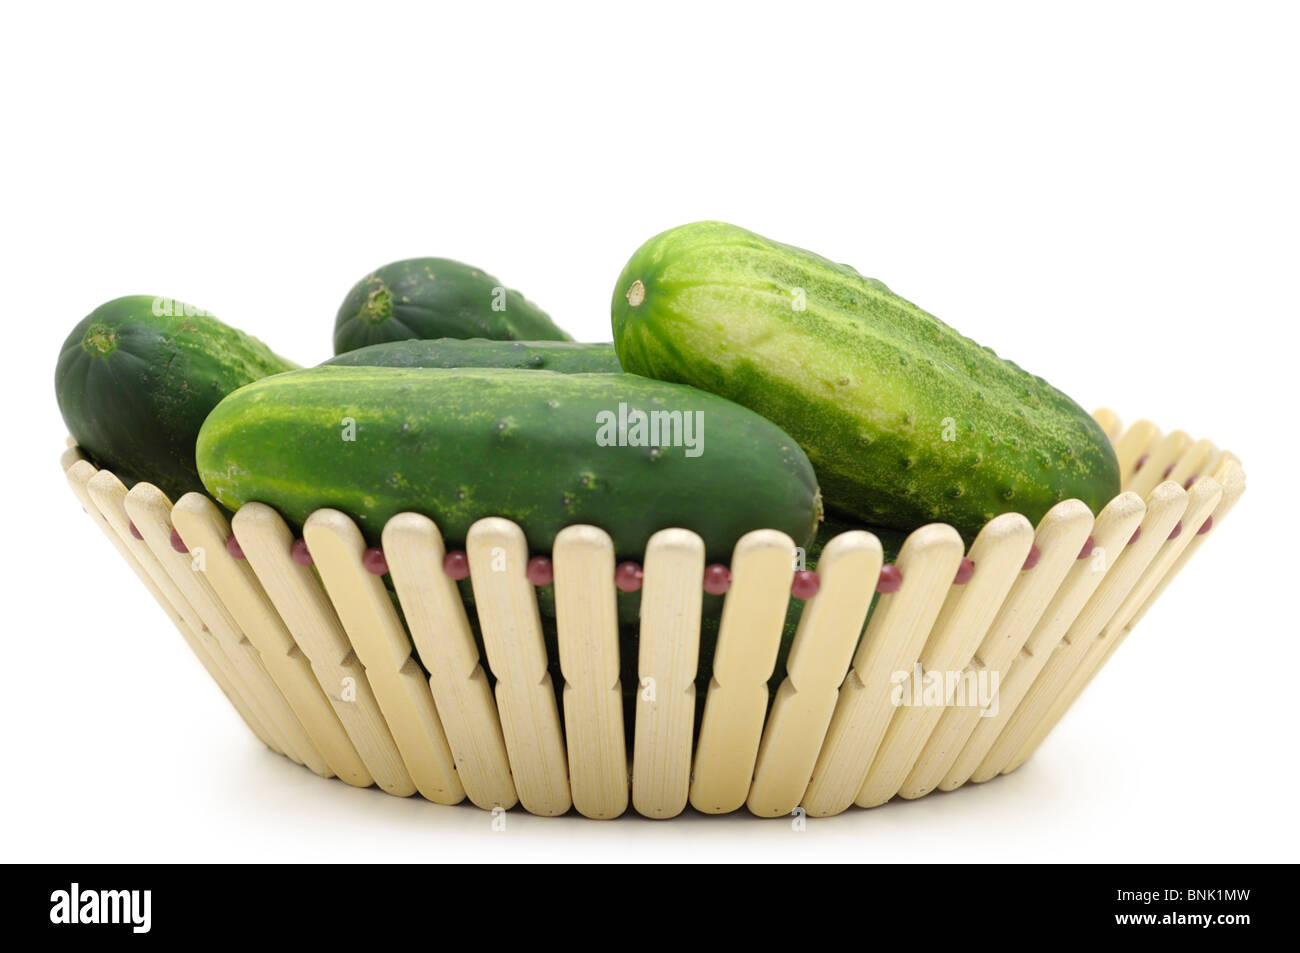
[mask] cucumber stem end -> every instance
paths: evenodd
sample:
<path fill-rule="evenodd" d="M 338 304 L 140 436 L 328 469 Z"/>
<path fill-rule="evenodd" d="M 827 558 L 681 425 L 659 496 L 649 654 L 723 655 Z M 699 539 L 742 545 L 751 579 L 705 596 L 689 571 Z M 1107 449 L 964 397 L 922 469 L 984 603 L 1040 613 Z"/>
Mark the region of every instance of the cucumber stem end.
<path fill-rule="evenodd" d="M 108 325 L 98 322 L 90 324 L 83 336 L 82 343 L 84 349 L 89 353 L 96 356 L 103 356 L 111 353 L 117 349 L 118 344 L 116 330 Z"/>
<path fill-rule="evenodd" d="M 380 287 L 370 292 L 366 302 L 363 306 L 362 311 L 364 317 L 372 323 L 381 323 L 391 317 L 393 312 L 392 294 L 386 288 Z"/>
<path fill-rule="evenodd" d="M 646 289 L 643 283 L 640 279 L 636 279 L 629 288 L 626 293 L 626 297 L 631 307 L 638 307 L 643 303 L 646 297 Z"/>

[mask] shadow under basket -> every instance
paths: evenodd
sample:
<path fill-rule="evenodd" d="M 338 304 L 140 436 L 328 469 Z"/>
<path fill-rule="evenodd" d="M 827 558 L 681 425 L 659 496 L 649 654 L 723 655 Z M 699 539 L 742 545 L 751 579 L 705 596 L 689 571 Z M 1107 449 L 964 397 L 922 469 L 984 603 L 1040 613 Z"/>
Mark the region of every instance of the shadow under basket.
<path fill-rule="evenodd" d="M 417 513 L 400 514 L 384 527 L 381 550 L 369 549 L 352 519 L 337 510 L 317 510 L 304 525 L 305 550 L 275 510 L 254 502 L 229 521 L 208 497 L 191 492 L 175 504 L 147 482 L 130 489 L 69 446 L 61 461 L 76 497 L 156 599 L 253 733 L 267 746 L 322 776 L 445 804 L 469 800 L 480 808 L 613 818 L 631 808 L 648 817 L 671 818 L 689 805 L 702 812 L 824 816 L 991 779 L 1022 765 L 1245 490 L 1238 458 L 1179 430 L 1166 434 L 1145 419 L 1122 431 L 1113 412 L 1094 414 L 1116 446 L 1124 488 L 1095 518 L 1079 500 L 1059 503 L 1034 527 L 1020 514 L 1004 514 L 986 524 L 969 550 L 945 523 L 920 527 L 907 538 L 893 567 L 882 567 L 881 543 L 867 531 L 845 532 L 825 545 L 815 577 L 797 577 L 798 625 L 779 687 L 769 691 L 796 569 L 790 537 L 770 529 L 749 533 L 736 545 L 706 693 L 696 693 L 704 583 L 728 578 L 705 564 L 703 541 L 691 531 L 668 528 L 650 539 L 641 566 L 641 606 L 634 685 L 623 695 L 614 549 L 607 534 L 592 526 L 568 526 L 556 540 L 550 566 L 531 560 L 521 529 L 505 519 L 487 518 L 472 526 L 464 554 L 447 554 L 436 524 Z M 534 585 L 553 574 L 556 610 L 549 658 Z M 467 569 L 475 598 L 468 613 L 455 579 Z"/>

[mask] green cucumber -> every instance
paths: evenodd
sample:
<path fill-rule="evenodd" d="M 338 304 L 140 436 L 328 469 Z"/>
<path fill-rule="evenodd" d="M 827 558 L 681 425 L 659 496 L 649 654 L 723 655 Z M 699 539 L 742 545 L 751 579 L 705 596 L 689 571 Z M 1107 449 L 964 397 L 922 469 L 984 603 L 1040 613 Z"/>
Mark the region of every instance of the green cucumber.
<path fill-rule="evenodd" d="M 273 353 L 260 341 L 225 324 L 203 310 L 166 298 L 141 295 L 117 298 L 98 307 L 77 324 L 64 342 L 54 375 L 57 401 L 68 431 L 91 460 L 113 472 L 128 485 L 146 480 L 174 498 L 202 487 L 195 461 L 195 440 L 205 417 L 225 395 L 255 380 L 298 367 Z"/>
<path fill-rule="evenodd" d="M 324 362 L 325 365 L 446 368 L 469 367 L 496 367 L 554 371 L 561 373 L 619 373 L 621 368 L 612 343 L 583 343 L 568 341 L 498 341 L 494 340 L 442 338 L 431 340 L 405 340 L 373 345 L 342 353 Z"/>
<path fill-rule="evenodd" d="M 354 285 L 338 310 L 334 333 L 334 350 L 337 355 L 370 345 L 406 339 L 483 338 L 498 340 L 570 340 L 569 336 L 555 325 L 544 311 L 481 270 L 453 260 L 437 258 L 417 258 L 393 262 L 377 269 Z"/>
<path fill-rule="evenodd" d="M 534 552 L 549 552 L 556 532 L 573 523 L 595 524 L 609 532 L 619 556 L 640 559 L 649 536 L 666 527 L 684 527 L 702 535 L 711 560 L 726 560 L 740 535 L 770 526 L 806 544 L 820 519 L 820 497 L 809 460 L 788 435 L 754 412 L 703 391 L 626 374 L 575 374 L 496 368 L 453 369 L 325 366 L 285 374 L 247 386 L 229 396 L 208 416 L 197 441 L 198 468 L 209 493 L 232 510 L 252 500 L 267 503 L 298 524 L 319 507 L 334 507 L 352 515 L 373 541 L 391 516 L 410 509 L 434 518 L 450 546 L 462 546 L 471 523 L 485 516 L 505 516 L 521 525 Z M 658 445 L 647 442 L 649 413 L 661 424 Z M 663 422 L 668 413 L 676 413 L 676 427 Z M 629 424 L 619 440 L 620 419 Z"/>
<path fill-rule="evenodd" d="M 847 266 L 723 223 L 703 222 L 666 231 L 641 246 L 624 269 L 613 294 L 612 317 L 616 349 L 626 371 L 710 390 L 761 413 L 787 430 L 804 447 L 816 470 L 829 509 L 871 524 L 908 528 L 939 519 L 970 537 L 999 512 L 1019 511 L 1034 523 L 1059 500 L 1078 497 L 1096 513 L 1120 491 L 1118 464 L 1109 440 L 1088 413 L 1050 385 L 966 338 L 931 315 Z"/>

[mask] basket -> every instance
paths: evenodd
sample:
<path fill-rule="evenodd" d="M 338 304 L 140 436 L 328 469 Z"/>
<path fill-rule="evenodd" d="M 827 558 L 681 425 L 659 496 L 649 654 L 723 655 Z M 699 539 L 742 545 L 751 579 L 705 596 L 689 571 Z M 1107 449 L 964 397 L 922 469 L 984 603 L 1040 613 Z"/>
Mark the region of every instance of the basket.
<path fill-rule="evenodd" d="M 1034 528 L 1017 513 L 988 522 L 967 552 L 955 529 L 938 523 L 915 529 L 884 576 L 880 543 L 869 532 L 846 532 L 827 544 L 817 568 L 818 590 L 803 603 L 783 682 L 769 692 L 794 571 L 791 539 L 771 529 L 749 533 L 735 547 L 707 693 L 696 696 L 705 545 L 692 531 L 667 528 L 651 538 L 644 554 L 634 725 L 625 733 L 613 546 L 596 526 L 570 526 L 557 537 L 552 556 L 562 692 L 555 692 L 521 528 L 497 517 L 473 525 L 465 548 L 489 679 L 435 523 L 404 512 L 385 525 L 379 559 L 346 513 L 317 510 L 302 529 L 314 568 L 295 559 L 293 532 L 272 508 L 254 502 L 228 521 L 211 499 L 191 492 L 174 505 L 147 482 L 128 489 L 70 445 L 61 462 L 80 503 L 147 587 L 253 733 L 267 746 L 321 776 L 450 805 L 467 799 L 484 810 L 524 809 L 534 814 L 614 818 L 631 808 L 648 818 L 673 818 L 689 804 L 700 812 L 824 816 L 991 779 L 1022 765 L 1245 490 L 1240 460 L 1210 443 L 1141 420 L 1122 432 L 1113 412 L 1094 414 L 1115 444 L 1124 490 L 1095 518 L 1079 500 L 1059 503 Z M 400 600 L 400 614 L 380 575 L 386 571 Z M 992 698 L 963 689 L 993 684 Z M 877 588 L 884 592 L 864 627 Z"/>

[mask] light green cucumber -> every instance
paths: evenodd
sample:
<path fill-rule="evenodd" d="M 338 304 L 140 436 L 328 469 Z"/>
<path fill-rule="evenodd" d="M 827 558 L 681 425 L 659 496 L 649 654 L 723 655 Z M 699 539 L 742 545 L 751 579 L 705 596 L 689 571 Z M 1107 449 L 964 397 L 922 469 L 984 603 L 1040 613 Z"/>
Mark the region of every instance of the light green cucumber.
<path fill-rule="evenodd" d="M 947 521 L 969 538 L 990 518 L 1005 511 L 1019 511 L 1035 522 L 1060 499 L 1079 498 L 1096 512 L 1119 492 L 1119 470 L 1112 446 L 1096 422 L 1067 396 L 850 267 L 717 221 L 675 227 L 649 240 L 633 256 L 618 279 L 611 302 L 615 346 L 624 370 L 713 391 L 763 414 L 789 432 L 807 452 L 817 472 L 828 508 L 867 523 L 910 529 L 928 521 Z"/>

